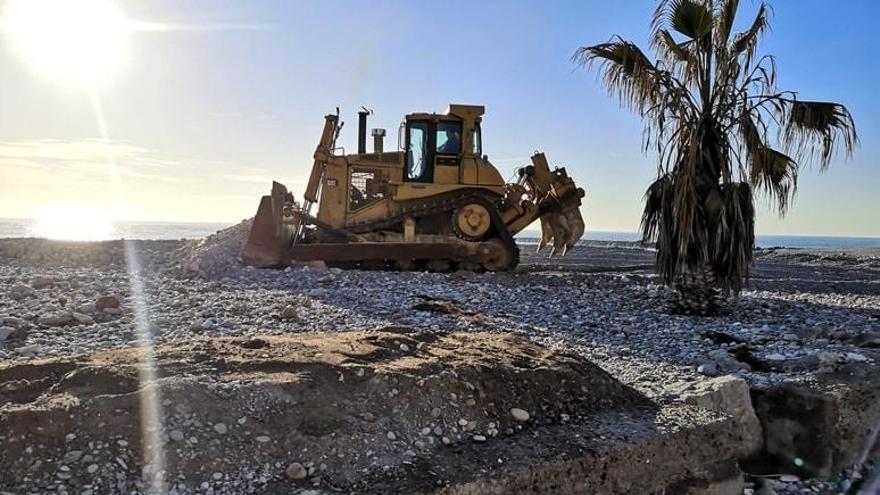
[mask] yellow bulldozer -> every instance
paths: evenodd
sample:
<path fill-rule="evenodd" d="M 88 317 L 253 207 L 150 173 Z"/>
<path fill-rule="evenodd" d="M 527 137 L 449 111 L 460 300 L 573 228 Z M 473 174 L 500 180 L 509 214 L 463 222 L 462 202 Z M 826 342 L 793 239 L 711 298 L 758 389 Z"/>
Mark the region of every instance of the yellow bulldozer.
<path fill-rule="evenodd" d="M 336 143 L 342 128 L 339 113 L 327 115 L 302 203 L 297 202 L 284 185 L 273 181 L 271 194 L 262 198 L 241 257 L 247 264 L 258 267 L 281 267 L 299 262 L 322 261 L 329 267 L 371 269 L 449 271 L 453 270 L 504 271 L 513 269 L 519 263 L 519 251 L 513 236 L 539 218 L 543 229 L 539 250 L 550 244 L 550 254 L 563 254 L 580 239 L 585 229 L 579 207 L 584 194 L 562 168 L 551 169 L 543 153 L 534 153 L 530 165 L 517 169 L 517 182 L 507 184 L 482 151 L 481 124 L 484 106 L 452 104 L 444 113 L 415 113 L 407 115 L 399 127 L 397 151 L 384 151 L 385 129 L 372 129 L 373 153 L 366 152 L 368 110 L 359 111 L 358 153 L 346 155 Z M 317 202 L 317 213 L 311 212 Z"/>

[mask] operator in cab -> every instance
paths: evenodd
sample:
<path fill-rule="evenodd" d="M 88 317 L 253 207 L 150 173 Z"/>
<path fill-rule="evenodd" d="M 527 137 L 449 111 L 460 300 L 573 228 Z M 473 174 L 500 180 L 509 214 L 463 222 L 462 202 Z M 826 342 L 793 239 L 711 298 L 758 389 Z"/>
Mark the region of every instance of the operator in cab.
<path fill-rule="evenodd" d="M 446 141 L 441 144 L 437 147 L 437 153 L 442 154 L 447 154 L 456 155 L 460 153 L 461 149 L 461 139 L 460 132 L 458 128 L 450 125 L 445 127 L 441 132 L 445 131 Z M 438 131 L 438 141 L 439 139 L 439 133 Z"/>

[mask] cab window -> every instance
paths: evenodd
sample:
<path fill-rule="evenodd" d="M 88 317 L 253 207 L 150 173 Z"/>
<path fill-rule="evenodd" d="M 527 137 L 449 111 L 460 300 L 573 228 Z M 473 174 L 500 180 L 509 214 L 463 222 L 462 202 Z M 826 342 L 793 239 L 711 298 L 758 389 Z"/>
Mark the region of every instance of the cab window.
<path fill-rule="evenodd" d="M 442 121 L 437 123 L 436 138 L 436 154 L 457 155 L 461 153 L 461 142 L 462 126 L 461 122 L 454 122 Z"/>
<path fill-rule="evenodd" d="M 481 129 L 479 123 L 475 123 L 472 132 L 472 141 L 471 139 L 472 147 L 471 153 L 478 156 L 482 154 Z"/>
<path fill-rule="evenodd" d="M 406 180 L 417 181 L 423 178 L 426 173 L 428 168 L 426 160 L 428 130 L 428 124 L 425 122 L 415 122 L 408 125 L 406 160 Z"/>

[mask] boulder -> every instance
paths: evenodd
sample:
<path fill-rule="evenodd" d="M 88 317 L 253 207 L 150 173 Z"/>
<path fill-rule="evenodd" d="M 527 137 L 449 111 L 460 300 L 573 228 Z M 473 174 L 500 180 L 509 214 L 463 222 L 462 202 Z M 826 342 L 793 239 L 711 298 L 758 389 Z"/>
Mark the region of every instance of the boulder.
<path fill-rule="evenodd" d="M 680 395 L 683 402 L 708 409 L 723 414 L 732 418 L 741 434 L 741 441 L 750 454 L 756 453 L 762 446 L 762 432 L 760 422 L 752 405 L 749 384 L 741 378 L 730 375 L 726 375 L 703 380 L 681 391 Z"/>
<path fill-rule="evenodd" d="M 880 376 L 873 365 L 858 362 L 842 364 L 832 371 L 815 375 L 817 382 L 807 384 L 787 383 L 752 392 L 756 413 L 763 427 L 765 449 L 747 463 L 750 471 L 772 473 L 793 473 L 805 478 L 813 477 L 831 479 L 845 469 L 871 458 L 880 458 L 880 446 L 877 442 L 877 426 L 880 422 Z"/>

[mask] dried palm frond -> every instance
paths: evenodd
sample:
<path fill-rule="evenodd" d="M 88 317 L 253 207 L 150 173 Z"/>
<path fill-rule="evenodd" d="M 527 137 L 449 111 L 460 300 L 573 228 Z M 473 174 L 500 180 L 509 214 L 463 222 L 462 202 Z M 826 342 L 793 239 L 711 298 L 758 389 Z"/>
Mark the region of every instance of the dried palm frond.
<path fill-rule="evenodd" d="M 804 101 L 793 100 L 788 102 L 788 118 L 785 128 L 784 140 L 788 148 L 797 154 L 818 161 L 822 170 L 828 167 L 841 139 L 847 157 L 851 157 L 858 140 L 854 122 L 850 112 L 841 104 L 830 102 Z"/>
<path fill-rule="evenodd" d="M 603 78 L 608 89 L 612 94 L 616 94 L 625 106 L 642 111 L 652 105 L 658 100 L 663 89 L 662 75 L 654 65 L 634 43 L 618 40 L 578 49 L 572 59 L 580 65 L 588 65 L 598 61 L 602 64 Z"/>

